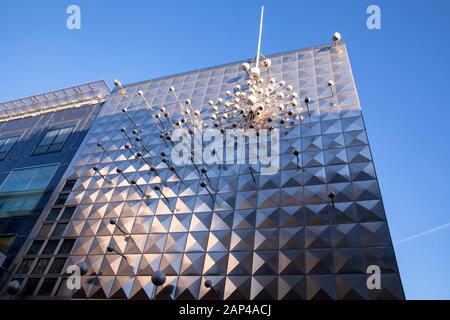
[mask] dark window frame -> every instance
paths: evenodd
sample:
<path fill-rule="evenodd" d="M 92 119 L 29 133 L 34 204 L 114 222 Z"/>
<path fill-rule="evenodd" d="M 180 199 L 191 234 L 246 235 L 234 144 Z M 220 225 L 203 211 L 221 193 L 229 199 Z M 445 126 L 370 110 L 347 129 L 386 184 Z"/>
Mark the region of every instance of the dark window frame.
<path fill-rule="evenodd" d="M 77 125 L 75 124 L 71 124 L 73 125 L 68 125 L 63 127 L 53 128 L 48 129 L 38 144 L 34 149 L 31 154 L 33 156 L 55 153 L 61 152 L 64 148 L 71 136 L 74 132 Z M 50 151 L 50 148 L 55 145 L 54 142 L 58 137 L 61 131 L 66 129 L 71 129 L 66 138 L 59 149 Z M 49 133 L 54 131 L 58 131 L 58 132 L 51 140 L 51 142 L 45 145 L 41 146 L 42 143 Z M 45 147 L 45 151 L 36 151 L 41 147 Z"/>

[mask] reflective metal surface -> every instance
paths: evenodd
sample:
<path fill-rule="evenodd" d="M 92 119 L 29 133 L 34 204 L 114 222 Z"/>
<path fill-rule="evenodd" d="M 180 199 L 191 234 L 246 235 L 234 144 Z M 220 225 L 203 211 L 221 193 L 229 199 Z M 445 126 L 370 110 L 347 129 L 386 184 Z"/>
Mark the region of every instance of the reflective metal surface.
<path fill-rule="evenodd" d="M 272 175 L 258 175 L 258 165 L 252 165 L 252 175 L 248 164 L 216 165 L 206 166 L 214 197 L 198 185 L 202 178 L 193 164 L 177 168 L 177 175 L 161 162 L 160 152 L 168 150 L 151 115 L 163 107 L 175 116 L 179 107 L 169 88 L 174 87 L 180 99 L 190 99 L 205 119 L 209 116 L 208 100 L 216 100 L 245 79 L 239 63 L 138 83 L 116 89 L 107 100 L 66 175 L 67 179 L 76 181 L 63 200 L 53 208 L 75 208 L 70 220 L 60 220 L 61 216 L 42 222 L 42 230 L 36 230 L 35 241 L 43 240 L 47 246 L 51 240 L 74 239 L 74 245 L 69 254 L 58 254 L 58 248 L 44 262 L 42 252 L 27 255 L 22 259 L 29 259 L 30 267 L 16 272 L 13 279 L 20 279 L 23 293 L 29 281 L 34 281 L 24 296 L 54 296 L 64 298 L 119 299 L 148 299 L 168 297 L 178 299 L 404 299 L 403 292 L 363 120 L 345 45 L 339 44 L 272 56 L 272 77 L 290 82 L 302 101 L 303 97 L 312 97 L 310 121 L 295 120 L 281 127 L 280 170 Z M 67 289 L 65 268 L 85 261 L 89 268 L 78 291 Z M 369 290 L 366 284 L 369 265 L 378 265 L 381 270 L 381 290 Z M 150 277 L 158 271 L 163 271 L 166 276 L 165 283 L 156 289 Z M 123 146 L 129 142 L 144 155 L 144 160 L 136 158 Z M 134 128 L 142 139 L 144 147 L 120 131 L 122 126 L 131 137 Z M 56 259 L 66 259 L 64 270 L 49 271 Z M 68 223 L 62 236 L 51 236 L 60 223 Z M 329 95 L 329 80 L 334 82 L 335 96 L 331 99 L 317 99 Z M 156 173 L 149 170 L 149 164 L 156 168 Z M 331 192 L 334 196 L 332 205 L 329 196 Z M 42 293 L 44 282 L 49 286 Z M 140 189 L 150 197 L 144 197 Z"/>

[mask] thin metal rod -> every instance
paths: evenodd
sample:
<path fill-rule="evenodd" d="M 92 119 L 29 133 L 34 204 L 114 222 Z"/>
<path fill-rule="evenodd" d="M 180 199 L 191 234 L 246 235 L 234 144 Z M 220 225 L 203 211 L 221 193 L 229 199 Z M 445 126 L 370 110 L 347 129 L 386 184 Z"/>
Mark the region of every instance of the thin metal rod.
<path fill-rule="evenodd" d="M 150 111 L 153 111 L 153 107 L 150 105 L 144 94 L 143 93 L 142 97 L 147 106 L 148 108 L 149 106 Z"/>
<path fill-rule="evenodd" d="M 124 231 L 120 226 L 116 224 L 116 228 L 121 232 L 126 235 L 129 235 L 128 232 Z"/>
<path fill-rule="evenodd" d="M 147 146 L 143 143 L 142 138 L 140 136 L 136 136 L 135 140 L 140 143 L 140 144 L 144 149 L 146 152 L 147 153 L 151 152 L 150 151 Z"/>
<path fill-rule="evenodd" d="M 254 183 L 256 183 L 256 180 L 254 175 L 253 170 L 251 166 L 249 166 L 249 170 L 253 179 Z"/>
<path fill-rule="evenodd" d="M 262 33 L 263 20 L 264 10 L 264 6 L 262 6 L 261 9 L 260 25 L 259 30 L 258 46 L 257 51 L 256 63 L 256 67 L 258 67 L 259 66 L 260 52 L 261 43 Z"/>
<path fill-rule="evenodd" d="M 125 255 L 114 248 L 113 251 L 117 254 L 119 255 L 126 260 L 127 260 L 127 257 Z"/>

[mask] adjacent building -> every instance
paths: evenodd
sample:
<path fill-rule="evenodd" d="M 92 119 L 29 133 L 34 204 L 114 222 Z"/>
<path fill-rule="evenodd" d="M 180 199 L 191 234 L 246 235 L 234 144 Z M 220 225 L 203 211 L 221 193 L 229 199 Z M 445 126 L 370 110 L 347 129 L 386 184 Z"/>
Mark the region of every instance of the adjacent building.
<path fill-rule="evenodd" d="M 99 81 L 4 103 L 0 104 L 0 254 L 1 258 L 0 281 L 4 280 L 15 267 L 12 263 L 25 242 L 29 233 L 42 213 L 45 206 L 81 143 L 109 93 L 109 89 L 103 81 Z"/>
<path fill-rule="evenodd" d="M 251 82 L 252 75 L 243 64 L 254 65 L 253 59 L 122 86 L 119 81 L 101 109 L 75 156 L 49 200 L 26 244 L 15 260 L 10 280 L 19 283 L 18 292 L 8 298 L 106 299 L 403 299 L 404 295 L 363 119 L 345 44 L 340 43 L 274 55 L 263 59 L 256 82 Z M 207 127 L 215 127 L 213 113 L 219 114 L 220 127 L 241 128 L 242 123 L 227 123 L 233 115 L 242 114 L 237 105 L 250 96 L 260 94 L 252 86 L 269 84 L 286 88 L 292 98 L 288 104 L 295 112 L 278 109 L 287 118 L 275 119 L 245 117 L 246 128 L 254 126 L 251 121 L 279 130 L 279 169 L 271 174 L 261 174 L 261 165 L 242 162 L 207 164 L 195 161 L 181 166 L 175 165 L 169 156 L 174 145 L 171 135 L 175 126 L 192 129 L 201 122 Z M 48 142 L 41 148 L 40 142 L 48 130 L 35 124 L 37 132 L 17 139 L 16 145 L 26 139 L 21 149 L 9 156 L 26 157 L 23 164 L 17 160 L 1 170 L 6 171 L 0 190 L 5 195 L 15 192 L 27 195 L 29 185 L 38 186 L 41 193 L 63 168 L 47 164 L 64 162 L 48 154 L 40 165 L 47 165 L 44 177 L 22 182 L 20 190 L 8 181 L 31 179 L 32 174 L 10 176 L 14 169 L 35 166 L 33 152 L 48 152 Z M 87 128 L 98 107 L 92 105 L 86 109 L 73 109 Z M 368 288 L 367 281 L 373 266 L 381 271 L 381 289 Z M 74 289 L 69 266 L 82 267 L 81 287 Z M 51 130 L 67 130 L 69 118 L 63 116 L 61 126 L 51 122 Z M 6 134 L 2 127 L 2 137 L 13 140 L 18 134 Z M 72 142 L 74 151 L 82 133 Z M 273 99 L 285 99 L 284 95 L 277 95 Z M 21 203 L 15 201 L 9 206 L 16 207 Z M 19 233 L 5 229 L 4 234 Z M 63 158 L 70 162 L 72 153 Z M 32 118 L 14 121 L 36 121 Z M 218 156 L 224 150 L 213 150 Z M 265 87 L 270 92 L 278 89 Z"/>

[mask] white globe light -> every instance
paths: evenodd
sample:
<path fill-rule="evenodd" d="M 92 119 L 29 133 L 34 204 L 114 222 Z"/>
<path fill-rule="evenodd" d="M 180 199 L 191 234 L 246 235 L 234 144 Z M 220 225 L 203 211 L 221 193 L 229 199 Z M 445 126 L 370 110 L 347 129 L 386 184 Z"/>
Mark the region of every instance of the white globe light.
<path fill-rule="evenodd" d="M 251 79 L 256 80 L 260 79 L 260 73 L 261 73 L 259 68 L 257 67 L 252 67 L 250 70 L 250 75 Z"/>
<path fill-rule="evenodd" d="M 265 59 L 264 61 L 263 59 L 263 66 L 268 67 L 270 67 L 272 63 L 273 62 L 269 59 Z"/>
<path fill-rule="evenodd" d="M 335 42 L 339 42 L 341 39 L 341 34 L 339 32 L 335 32 L 332 37 L 332 41 Z"/>
<path fill-rule="evenodd" d="M 249 95 L 247 99 L 248 104 L 253 105 L 255 105 L 257 101 L 257 97 L 253 95 Z"/>

